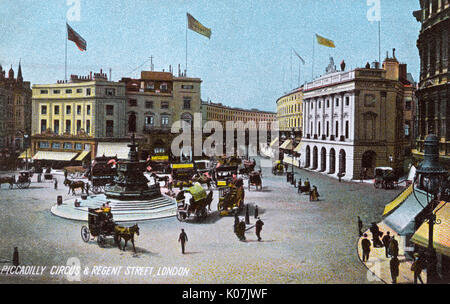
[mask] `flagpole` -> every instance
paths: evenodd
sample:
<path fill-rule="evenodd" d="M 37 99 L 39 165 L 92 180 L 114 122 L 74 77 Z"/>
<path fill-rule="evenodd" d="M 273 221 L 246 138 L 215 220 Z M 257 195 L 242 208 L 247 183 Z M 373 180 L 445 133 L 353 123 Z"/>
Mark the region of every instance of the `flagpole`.
<path fill-rule="evenodd" d="M 378 37 L 379 39 L 378 38 L 379 42 L 379 63 L 381 63 L 381 20 L 379 20 L 378 23 Z"/>
<path fill-rule="evenodd" d="M 188 62 L 187 64 L 188 50 L 188 16 L 186 15 L 186 42 L 186 65 L 185 63 L 186 68 L 185 72 L 187 75 L 187 70 Z M 186 74 L 185 77 L 187 76 Z"/>
<path fill-rule="evenodd" d="M 67 84 L 67 43 L 68 37 L 67 22 L 66 24 L 66 29 L 65 46 L 65 81 Z"/>
<path fill-rule="evenodd" d="M 314 34 L 313 37 L 313 53 L 312 68 L 312 81 L 314 78 L 314 69 L 315 53 L 315 47 Z"/>

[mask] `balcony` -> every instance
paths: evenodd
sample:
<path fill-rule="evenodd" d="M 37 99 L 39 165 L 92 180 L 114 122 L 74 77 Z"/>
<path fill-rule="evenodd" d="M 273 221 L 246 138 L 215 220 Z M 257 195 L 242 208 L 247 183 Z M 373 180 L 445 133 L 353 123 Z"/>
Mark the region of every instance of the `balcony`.
<path fill-rule="evenodd" d="M 145 134 L 149 134 L 157 132 L 169 132 L 171 131 L 171 127 L 167 125 L 162 126 L 148 125 L 144 125 L 143 129 L 143 133 Z"/>

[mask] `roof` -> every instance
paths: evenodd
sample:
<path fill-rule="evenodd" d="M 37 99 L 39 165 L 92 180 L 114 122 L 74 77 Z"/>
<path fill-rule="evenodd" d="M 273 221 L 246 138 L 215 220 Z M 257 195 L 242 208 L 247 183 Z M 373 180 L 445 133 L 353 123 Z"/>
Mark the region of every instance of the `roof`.
<path fill-rule="evenodd" d="M 171 81 L 173 80 L 173 76 L 172 73 L 168 72 L 164 72 L 146 71 L 141 71 L 141 79 L 146 80 L 156 80 L 167 81 Z"/>

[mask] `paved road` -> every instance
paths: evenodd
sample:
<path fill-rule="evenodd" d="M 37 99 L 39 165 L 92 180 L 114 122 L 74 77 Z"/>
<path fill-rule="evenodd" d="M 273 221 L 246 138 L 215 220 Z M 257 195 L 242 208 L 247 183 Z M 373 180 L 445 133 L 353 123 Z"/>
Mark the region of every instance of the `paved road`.
<path fill-rule="evenodd" d="M 317 173 L 297 170 L 296 177 L 308 178 L 319 189 L 321 201 L 309 203 L 307 195 L 299 196 L 293 187 L 285 182 L 286 176 L 273 176 L 268 168 L 263 168 L 263 191 L 246 191 L 246 203 L 259 206 L 260 215 L 265 223 L 262 233 L 263 242 L 258 242 L 252 228 L 247 233 L 247 242 L 240 242 L 233 234 L 233 217 L 221 217 L 216 213 L 217 197 L 212 205 L 213 211 L 204 223 L 180 223 L 174 217 L 139 223 L 140 233 L 136 240 L 137 254 L 133 254 L 130 244 L 125 252 L 118 250 L 110 239 L 106 248 L 101 248 L 93 241 L 87 244 L 81 241 L 80 230 L 83 223 L 59 218 L 51 215 L 50 208 L 56 201 L 56 195 L 70 197 L 59 176 L 59 190 L 54 190 L 52 183 L 35 183 L 27 190 L 9 190 L 7 185 L 2 185 L 0 192 L 0 259 L 12 257 L 13 246 L 18 246 L 21 262 L 28 265 L 47 266 L 43 276 L 12 276 L 0 275 L 0 282 L 69 282 L 65 276 L 50 275 L 51 265 L 66 265 L 69 257 L 79 258 L 83 270 L 87 266 L 91 272 L 95 266 L 123 266 L 119 275 L 81 275 L 82 283 L 312 283 L 368 283 L 367 270 L 359 261 L 356 250 L 357 234 L 357 215 L 361 217 L 367 228 L 371 221 L 379 222 L 385 204 L 397 195 L 400 190 L 378 190 L 369 184 L 339 182 Z M 185 229 L 189 238 L 186 255 L 182 255 L 177 239 L 181 228 Z M 126 267 L 153 267 L 153 273 L 125 275 Z M 179 275 L 163 275 L 164 267 L 181 270 L 185 267 L 189 272 Z M 3 266 L 9 264 L 0 264 L 0 271 Z"/>

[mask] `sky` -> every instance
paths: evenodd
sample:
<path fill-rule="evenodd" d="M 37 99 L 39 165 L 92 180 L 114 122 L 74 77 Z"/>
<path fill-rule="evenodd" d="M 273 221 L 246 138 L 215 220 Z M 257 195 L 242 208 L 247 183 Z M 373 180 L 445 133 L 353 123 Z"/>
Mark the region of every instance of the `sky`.
<path fill-rule="evenodd" d="M 24 80 L 36 84 L 54 83 L 65 78 L 66 20 L 87 42 L 87 52 L 81 52 L 71 40 L 67 43 L 68 74 L 88 75 L 90 71 L 95 72 L 112 70 L 112 80 L 117 81 L 124 77 L 140 78 L 140 70 L 150 70 L 150 56 L 152 56 L 155 70 L 169 69 L 170 64 L 177 73 L 179 64 L 185 69 L 187 36 L 187 76 L 202 78 L 201 99 L 241 108 L 256 108 L 268 111 L 276 111 L 276 100 L 286 92 L 323 74 L 331 56 L 338 68 L 341 61 L 345 59 L 347 70 L 365 66 L 366 62 L 378 61 L 378 15 L 381 26 L 381 61 L 396 48 L 396 58 L 402 63 L 408 64 L 408 70 L 417 81 L 419 70 L 419 57 L 416 43 L 421 26 L 411 14 L 420 8 L 419 0 L 286 0 L 280 1 L 258 0 L 170 0 L 0 0 L 0 64 L 8 71 L 12 63 L 15 73 L 21 59 Z M 186 36 L 187 12 L 212 31 L 211 39 L 189 30 Z M 332 40 L 337 48 L 329 48 L 313 43 L 315 33 Z M 305 60 L 304 66 L 293 53 L 292 48 Z"/>

